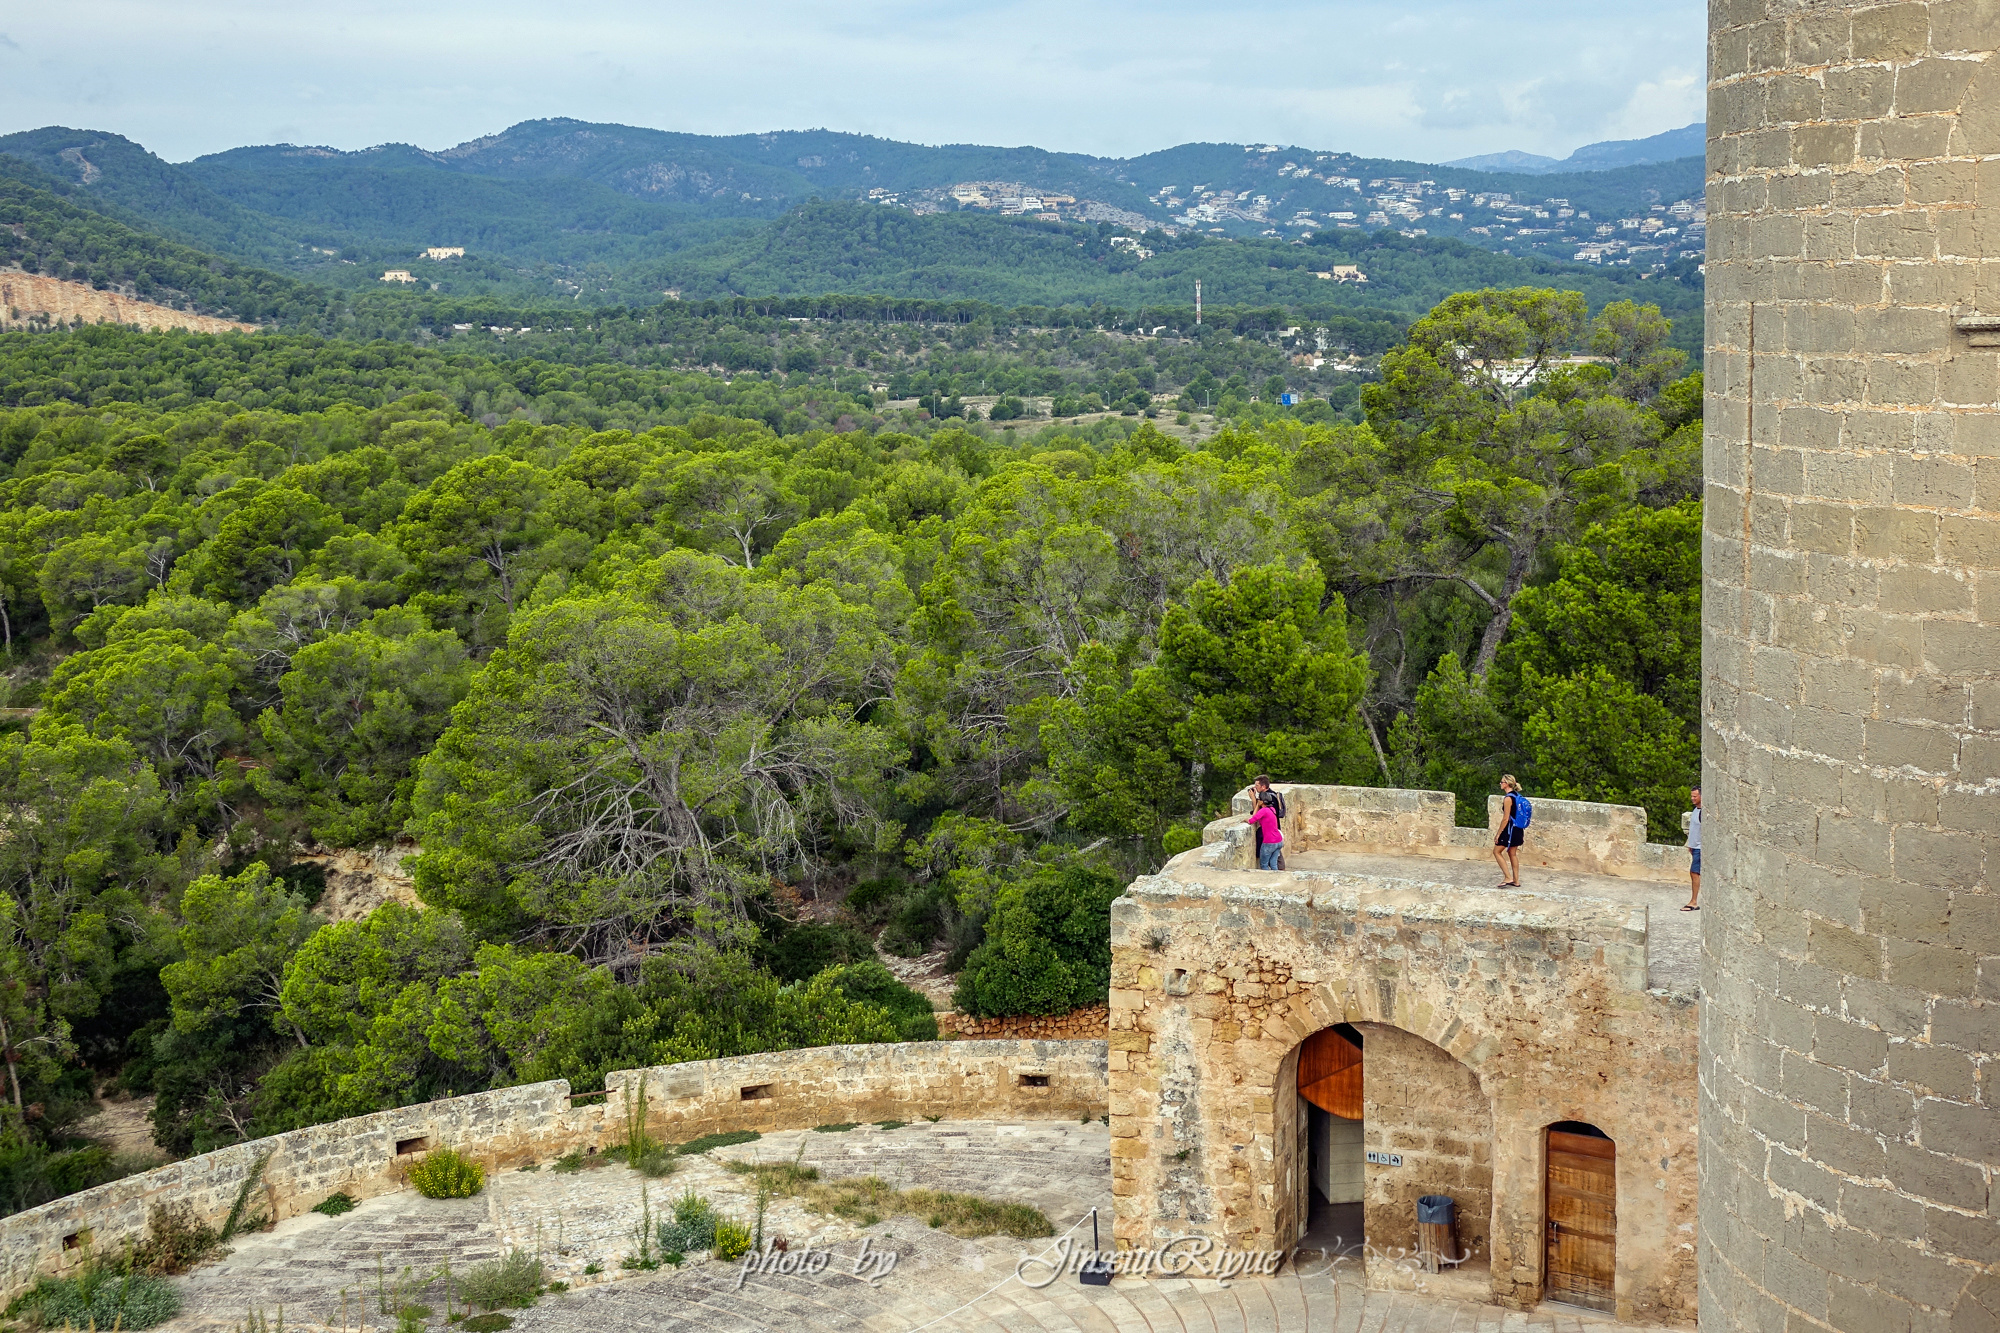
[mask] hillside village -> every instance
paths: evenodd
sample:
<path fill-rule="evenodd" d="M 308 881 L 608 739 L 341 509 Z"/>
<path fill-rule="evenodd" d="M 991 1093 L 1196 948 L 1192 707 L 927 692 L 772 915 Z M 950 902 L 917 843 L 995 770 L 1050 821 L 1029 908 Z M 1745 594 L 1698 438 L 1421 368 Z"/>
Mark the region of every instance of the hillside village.
<path fill-rule="evenodd" d="M 1465 189 L 1422 178 L 1395 176 L 1365 178 L 1341 174 L 1338 155 L 1320 155 L 1305 164 L 1287 159 L 1276 169 L 1278 178 L 1318 184 L 1314 206 L 1291 208 L 1293 192 L 1211 187 L 1211 183 L 1159 185 L 1147 198 L 1167 221 L 1071 194 L 1040 190 L 1019 181 L 965 181 L 944 189 L 906 192 L 869 189 L 868 201 L 924 214 L 968 210 L 1049 221 L 1107 222 L 1137 231 L 1158 230 L 1170 237 L 1194 230 L 1220 236 L 1244 233 L 1304 240 L 1321 230 L 1395 230 L 1404 237 L 1453 236 L 1507 252 L 1617 266 L 1662 269 L 1680 259 L 1702 255 L 1706 233 L 1706 204 L 1699 194 L 1612 216 L 1597 216 L 1565 197 L 1540 197 L 1526 181 L 1519 192 Z"/>

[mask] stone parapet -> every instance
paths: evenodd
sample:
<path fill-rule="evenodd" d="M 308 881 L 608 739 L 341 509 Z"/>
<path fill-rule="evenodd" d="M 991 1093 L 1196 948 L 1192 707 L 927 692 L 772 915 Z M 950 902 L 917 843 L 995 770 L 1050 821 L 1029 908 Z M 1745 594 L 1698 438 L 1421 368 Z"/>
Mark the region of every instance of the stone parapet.
<path fill-rule="evenodd" d="M 776 1130 L 836 1123 L 918 1119 L 927 1116 L 988 1119 L 1094 1118 L 1107 1112 L 1106 1049 L 1103 1041 L 964 1041 L 823 1047 L 614 1072 L 606 1078 L 619 1114 L 644 1074 L 650 1131 L 672 1142 L 734 1129 Z"/>
<path fill-rule="evenodd" d="M 613 1144 L 625 1134 L 625 1094 L 637 1086 L 641 1070 L 608 1075 L 609 1097 L 581 1106 L 564 1080 L 537 1083 L 425 1103 L 319 1125 L 217 1150 L 109 1183 L 0 1219 L 0 1304 L 18 1294 L 42 1274 L 61 1273 L 143 1237 L 154 1206 L 184 1203 L 209 1224 L 221 1223 L 259 1160 L 266 1162 L 249 1207 L 277 1219 L 297 1216 L 338 1191 L 361 1199 L 403 1188 L 409 1166 L 424 1151 L 445 1145 L 468 1153 L 493 1171 Z M 646 1069 L 648 1125 L 655 1136 L 672 1142 L 735 1129 L 775 1130 L 868 1120 L 1095 1118 L 1107 1110 L 1106 1044 L 1099 1041 L 966 1041 L 821 1047 Z"/>
<path fill-rule="evenodd" d="M 1305 784 L 1273 784 L 1288 806 L 1283 828 L 1288 851 L 1319 851 L 1479 860 L 1488 857 L 1501 821 L 1501 796 L 1489 797 L 1489 825 L 1484 829 L 1455 826 L 1456 797 L 1450 792 Z M 1657 881 L 1677 881 L 1685 875 L 1685 854 L 1680 846 L 1647 842 L 1647 813 L 1641 808 L 1601 803 L 1535 798 L 1533 823 L 1519 855 L 1522 865 L 1532 868 Z M 1203 846 L 1195 854 L 1201 867 L 1218 870 L 1254 868 L 1255 839 L 1241 819 L 1253 809 L 1247 787 L 1232 798 L 1232 815 L 1210 823 L 1203 831 Z"/>

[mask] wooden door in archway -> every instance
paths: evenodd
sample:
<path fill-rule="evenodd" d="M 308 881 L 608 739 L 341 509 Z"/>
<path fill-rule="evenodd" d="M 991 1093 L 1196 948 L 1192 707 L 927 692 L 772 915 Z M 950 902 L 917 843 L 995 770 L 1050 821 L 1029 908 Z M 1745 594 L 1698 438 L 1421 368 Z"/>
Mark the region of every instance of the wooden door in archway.
<path fill-rule="evenodd" d="M 1547 1226 L 1546 1297 L 1597 1310 L 1615 1311 L 1615 1143 L 1591 1126 L 1567 1124 L 1547 1131 Z"/>
<path fill-rule="evenodd" d="M 1356 1121 L 1362 1119 L 1362 1048 L 1335 1028 L 1328 1027 L 1307 1038 L 1300 1053 L 1297 1069 L 1297 1089 L 1301 1097 L 1335 1116 Z"/>

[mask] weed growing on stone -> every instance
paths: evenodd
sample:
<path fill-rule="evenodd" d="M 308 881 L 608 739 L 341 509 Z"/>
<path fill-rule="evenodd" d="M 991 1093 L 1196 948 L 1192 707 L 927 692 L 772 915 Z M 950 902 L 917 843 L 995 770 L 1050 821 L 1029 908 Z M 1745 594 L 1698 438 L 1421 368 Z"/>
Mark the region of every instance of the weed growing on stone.
<path fill-rule="evenodd" d="M 44 1277 L 5 1308 L 6 1318 L 32 1313 L 43 1328 L 54 1327 L 141 1330 L 163 1323 L 179 1312 L 182 1300 L 178 1290 L 161 1278 L 149 1274 L 88 1262 L 81 1272 L 63 1279 Z"/>
<path fill-rule="evenodd" d="M 702 1136 L 679 1145 L 674 1151 L 681 1156 L 697 1155 L 716 1148 L 757 1141 L 762 1137 L 760 1131 L 740 1130 Z"/>
<path fill-rule="evenodd" d="M 635 1252 L 627 1255 L 621 1262 L 621 1267 L 629 1270 L 652 1271 L 660 1267 L 660 1261 L 654 1252 L 655 1237 L 648 1188 L 642 1180 L 642 1210 L 641 1217 L 634 1230 L 634 1239 L 638 1247 Z"/>
<path fill-rule="evenodd" d="M 717 1222 L 712 1253 L 717 1260 L 731 1262 L 742 1257 L 753 1248 L 754 1239 L 749 1229 L 728 1219 L 722 1219 Z"/>
<path fill-rule="evenodd" d="M 711 1204 L 689 1189 L 675 1202 L 672 1220 L 662 1220 L 657 1224 L 656 1239 L 661 1252 L 685 1254 L 714 1248 L 719 1218 Z"/>
<path fill-rule="evenodd" d="M 474 1333 L 496 1333 L 512 1327 L 514 1321 L 510 1315 L 495 1312 L 465 1318 L 459 1327 Z"/>
<path fill-rule="evenodd" d="M 473 1197 L 483 1189 L 485 1172 L 482 1164 L 451 1147 L 440 1147 L 424 1154 L 409 1168 L 408 1179 L 421 1195 L 433 1199 Z"/>
<path fill-rule="evenodd" d="M 581 1148 L 560 1156 L 552 1165 L 552 1171 L 559 1173 L 572 1173 L 582 1170 L 585 1162 L 585 1156 Z"/>
<path fill-rule="evenodd" d="M 929 1123 L 935 1124 L 942 1120 L 942 1115 L 924 1115 L 923 1119 Z"/>
<path fill-rule="evenodd" d="M 314 1206 L 312 1211 L 331 1217 L 343 1215 L 357 1207 L 357 1201 L 345 1192 L 336 1192 Z"/>
<path fill-rule="evenodd" d="M 143 1273 L 164 1276 L 184 1273 L 205 1260 L 225 1254 L 219 1233 L 196 1218 L 190 1205 L 183 1203 L 155 1205 L 150 1212 L 147 1235 L 133 1248 L 130 1258 L 131 1267 Z"/>
<path fill-rule="evenodd" d="M 899 1120 L 887 1120 L 875 1123 L 877 1127 L 885 1131 L 892 1131 L 906 1126 L 910 1122 Z"/>
<path fill-rule="evenodd" d="M 267 1150 L 254 1159 L 252 1166 L 244 1178 L 219 1234 L 218 1241 L 224 1245 L 239 1233 L 267 1230 L 274 1224 L 270 1214 L 249 1212 L 250 1196 L 262 1178 L 272 1155 L 271 1150 Z"/>
<path fill-rule="evenodd" d="M 529 1162 L 518 1168 L 521 1173 L 531 1173 L 538 1172 L 540 1168 L 540 1163 Z"/>
<path fill-rule="evenodd" d="M 583 1272 L 588 1276 L 593 1276 L 601 1274 L 604 1270 L 602 1264 L 594 1261 L 586 1264 Z"/>
<path fill-rule="evenodd" d="M 850 1131 L 858 1127 L 858 1122 L 841 1122 L 815 1126 L 815 1132 L 824 1133 L 838 1133 Z"/>
<path fill-rule="evenodd" d="M 810 1211 L 838 1217 L 862 1226 L 871 1226 L 893 1213 L 925 1217 L 929 1225 L 965 1239 L 1000 1234 L 1022 1238 L 1053 1236 L 1053 1224 L 1038 1210 L 1023 1204 L 998 1202 L 970 1195 L 920 1189 L 899 1190 L 874 1176 L 821 1182 L 818 1169 L 795 1162 L 772 1165 L 736 1162 L 726 1164 L 731 1172 L 757 1178 L 760 1188 L 777 1197 L 798 1197 Z"/>
<path fill-rule="evenodd" d="M 459 1300 L 490 1312 L 502 1307 L 525 1308 L 532 1305 L 543 1288 L 545 1274 L 541 1260 L 537 1255 L 518 1249 L 511 1249 L 505 1257 L 474 1265 L 465 1270 L 457 1283 Z M 472 1327 L 472 1321 L 468 1320 L 461 1326 Z"/>
<path fill-rule="evenodd" d="M 234 1327 L 234 1333 L 283 1333 L 283 1306 L 279 1305 L 274 1321 L 261 1310 L 254 1307 L 247 1311 L 245 1320 Z"/>

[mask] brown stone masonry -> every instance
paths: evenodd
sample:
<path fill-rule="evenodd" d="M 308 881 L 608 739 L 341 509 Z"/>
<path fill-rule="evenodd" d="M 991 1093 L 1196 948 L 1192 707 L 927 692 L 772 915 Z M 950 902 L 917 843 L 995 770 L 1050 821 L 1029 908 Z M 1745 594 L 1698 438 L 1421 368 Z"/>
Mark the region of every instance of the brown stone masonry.
<path fill-rule="evenodd" d="M 1546 1130 L 1561 1121 L 1589 1124 L 1617 1143 L 1615 1313 L 1623 1320 L 1687 1320 L 1695 1310 L 1695 1002 L 1692 993 L 1649 986 L 1649 905 L 1663 890 L 1635 880 L 1630 842 L 1590 831 L 1643 828 L 1643 815 L 1607 807 L 1579 810 L 1567 838 L 1548 838 L 1579 870 L 1544 872 L 1523 891 L 1487 889 L 1446 838 L 1430 837 L 1425 815 L 1445 794 L 1285 787 L 1293 818 L 1286 873 L 1236 869 L 1235 823 L 1211 826 L 1214 840 L 1135 882 L 1114 906 L 1110 1066 L 1116 1235 L 1120 1246 L 1145 1247 L 1194 1231 L 1245 1249 L 1290 1249 L 1306 1224 L 1310 1202 L 1296 1069 L 1301 1042 L 1324 1027 L 1350 1022 L 1363 1038 L 1364 1146 L 1389 1160 L 1366 1164 L 1365 1237 L 1377 1254 L 1415 1243 L 1414 1198 L 1436 1192 L 1458 1200 L 1460 1239 L 1475 1245 L 1496 1302 L 1529 1308 L 1544 1292 Z M 1370 1285 L 1394 1283 L 1393 1265 L 1369 1259 Z M 1331 810 L 1366 839 L 1328 833 Z M 1558 817 L 1538 801 L 1537 828 Z"/>

